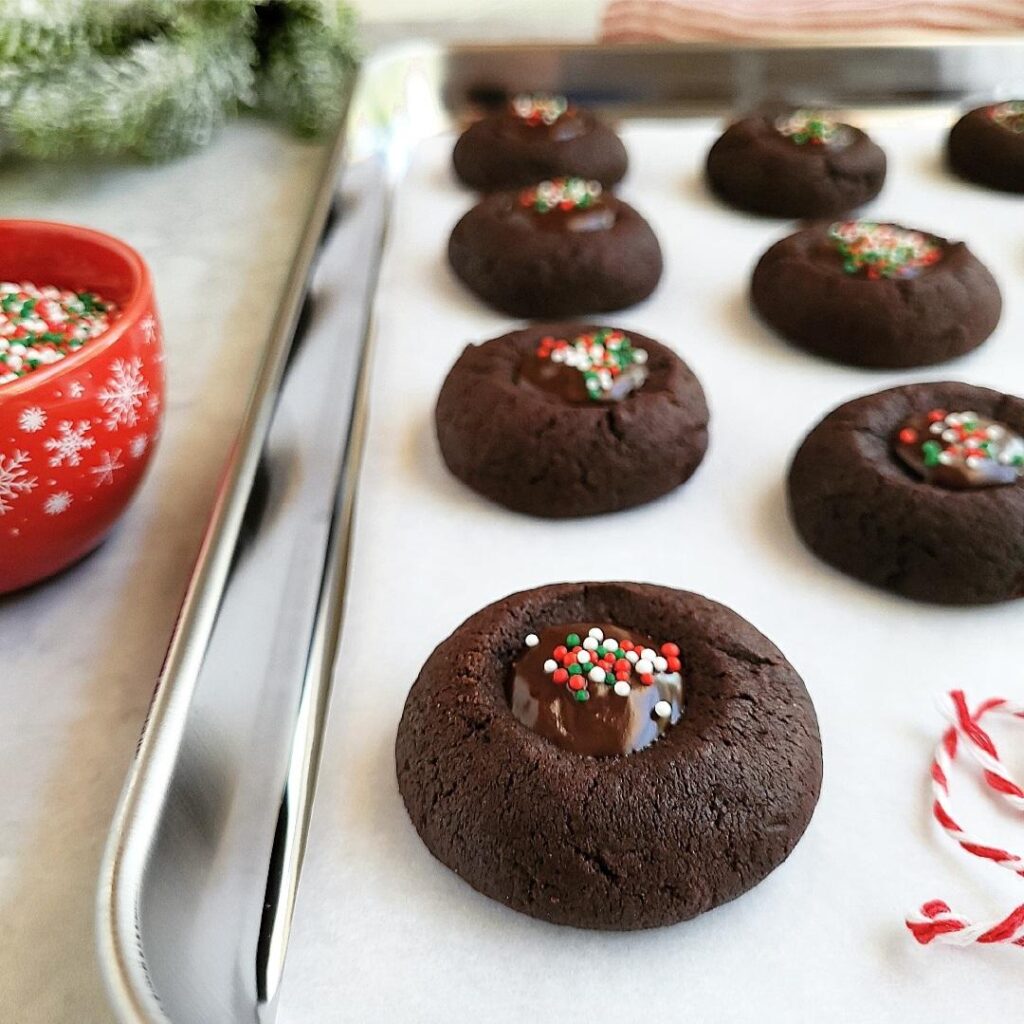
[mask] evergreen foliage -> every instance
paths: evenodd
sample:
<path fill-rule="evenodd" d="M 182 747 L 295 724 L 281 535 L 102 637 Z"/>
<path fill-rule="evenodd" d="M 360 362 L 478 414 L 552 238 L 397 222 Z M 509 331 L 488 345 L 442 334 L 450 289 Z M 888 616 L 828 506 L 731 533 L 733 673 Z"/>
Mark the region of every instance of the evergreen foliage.
<path fill-rule="evenodd" d="M 340 117 L 345 83 L 357 63 L 353 14 L 341 0 L 5 0 L 0 6 L 0 150 L 47 159 L 128 154 L 154 160 L 168 158 L 204 145 L 225 120 L 242 107 L 258 107 L 307 136 L 327 131 Z"/>

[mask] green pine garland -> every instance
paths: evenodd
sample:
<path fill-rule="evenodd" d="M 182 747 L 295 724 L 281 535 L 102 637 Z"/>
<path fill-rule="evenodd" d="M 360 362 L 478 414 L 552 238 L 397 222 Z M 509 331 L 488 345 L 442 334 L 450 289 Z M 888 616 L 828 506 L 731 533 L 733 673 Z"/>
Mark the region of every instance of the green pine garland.
<path fill-rule="evenodd" d="M 320 134 L 336 123 L 341 114 L 343 99 L 343 80 L 356 68 L 355 15 L 342 0 L 292 0 L 286 4 L 269 4 L 260 9 L 262 30 L 259 36 L 261 56 L 258 96 L 264 109 L 290 124 L 296 132 L 310 137 Z M 285 12 L 280 24 L 274 13 L 276 7 Z"/>
<path fill-rule="evenodd" d="M 204 145 L 225 120 L 241 106 L 258 106 L 306 136 L 322 133 L 338 121 L 346 80 L 356 64 L 352 12 L 339 0 L 5 0 L 0 9 L 0 150 L 46 159 L 127 154 L 155 160 L 168 158 Z"/>

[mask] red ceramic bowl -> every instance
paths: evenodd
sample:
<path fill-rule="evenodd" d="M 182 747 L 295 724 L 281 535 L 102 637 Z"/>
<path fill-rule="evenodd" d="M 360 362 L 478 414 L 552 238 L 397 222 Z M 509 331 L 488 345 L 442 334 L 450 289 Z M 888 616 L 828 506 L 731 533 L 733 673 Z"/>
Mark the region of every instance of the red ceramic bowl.
<path fill-rule="evenodd" d="M 63 360 L 0 386 L 0 594 L 46 579 L 84 556 L 101 542 L 132 498 L 143 476 L 160 429 L 164 391 L 163 353 L 150 273 L 140 254 L 116 238 L 77 226 L 35 221 L 0 220 L 0 280 L 92 290 L 115 302 L 121 311 L 108 331 Z"/>

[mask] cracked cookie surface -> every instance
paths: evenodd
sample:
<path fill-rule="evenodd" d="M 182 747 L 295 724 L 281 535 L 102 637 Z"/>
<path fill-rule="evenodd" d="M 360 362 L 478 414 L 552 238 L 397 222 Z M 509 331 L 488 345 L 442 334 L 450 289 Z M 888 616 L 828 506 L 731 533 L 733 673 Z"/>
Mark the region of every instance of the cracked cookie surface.
<path fill-rule="evenodd" d="M 1024 124 L 1024 103 L 1018 101 L 981 107 L 968 112 L 951 129 L 947 143 L 947 160 L 951 170 L 965 180 L 1003 191 L 1018 193 L 1024 192 L 1024 129 L 1018 126 Z M 1002 107 L 1012 107 L 1022 112 L 1016 122 L 997 116 Z"/>
<path fill-rule="evenodd" d="M 873 368 L 902 368 L 937 364 L 965 354 L 983 343 L 997 326 L 1003 309 L 1000 291 L 994 277 L 964 244 L 893 225 L 869 222 L 846 222 L 929 239 L 941 248 L 941 258 L 914 276 L 871 277 L 847 259 L 833 236 L 844 224 L 820 224 L 795 232 L 772 245 L 756 264 L 751 283 L 751 302 L 764 321 L 788 341 L 809 352 L 843 364 Z"/>
<path fill-rule="evenodd" d="M 464 284 L 488 305 L 513 316 L 530 318 L 579 316 L 627 308 L 650 296 L 659 282 L 663 268 L 662 253 L 654 230 L 636 209 L 606 191 L 600 196 L 600 208 L 608 220 L 596 225 L 573 223 L 573 217 L 554 212 L 542 215 L 524 206 L 523 193 L 517 190 L 489 194 L 466 213 L 453 228 L 448 245 L 449 264 Z"/>
<path fill-rule="evenodd" d="M 912 471 L 894 451 L 894 437 L 905 422 L 932 409 L 970 410 L 1005 425 L 1017 433 L 1024 431 L 1024 400 L 984 388 L 956 382 L 936 382 L 897 387 L 850 401 L 831 412 L 809 433 L 794 458 L 788 477 L 789 512 L 801 538 L 818 557 L 846 574 L 907 597 L 946 604 L 982 604 L 1024 597 L 1024 477 L 1004 486 L 953 490 L 931 483 Z"/>
<path fill-rule="evenodd" d="M 540 127 L 524 127 L 520 119 L 507 110 L 488 115 L 468 127 L 456 142 L 453 153 L 453 167 L 456 174 L 466 185 L 483 192 L 531 185 L 547 178 L 574 175 L 597 180 L 606 187 L 612 187 L 624 177 L 628 163 L 627 151 L 616 133 L 588 111 L 572 108 L 569 113 L 575 124 L 573 132 L 560 132 Z"/>
<path fill-rule="evenodd" d="M 523 378 L 523 365 L 546 336 L 570 338 L 599 328 L 587 324 L 551 323 L 537 325 L 464 349 L 443 384 L 435 409 L 435 426 L 444 462 L 455 476 L 477 492 L 512 510 L 540 516 L 558 518 L 608 513 L 648 502 L 683 484 L 697 469 L 707 449 L 709 414 L 702 386 L 687 364 L 666 346 L 630 330 L 624 334 L 647 355 L 645 383 L 620 401 L 578 404 L 544 391 Z"/>
<path fill-rule="evenodd" d="M 692 918 L 749 890 L 787 858 L 809 823 L 820 790 L 822 766 L 820 738 L 813 705 L 798 674 L 774 645 L 734 611 L 698 595 L 657 586 L 628 583 L 556 584 L 512 595 L 474 614 L 431 654 L 410 692 L 397 733 L 396 760 L 399 788 L 413 825 L 432 854 L 480 892 L 516 910 L 558 924 L 617 931 L 655 927 Z M 687 690 L 686 712 L 652 746 L 626 756 L 591 757 L 563 750 L 513 716 L 506 693 L 507 676 L 526 636 L 556 622 L 607 621 L 649 635 L 677 638 Z"/>
<path fill-rule="evenodd" d="M 730 205 L 746 211 L 774 217 L 801 218 L 837 216 L 864 204 L 879 193 L 885 180 L 886 160 L 884 152 L 862 131 L 850 125 L 841 125 L 840 144 L 800 145 L 777 129 L 777 119 L 765 116 L 752 116 L 740 120 L 729 126 L 709 150 L 706 167 L 707 181 L 713 192 Z"/>

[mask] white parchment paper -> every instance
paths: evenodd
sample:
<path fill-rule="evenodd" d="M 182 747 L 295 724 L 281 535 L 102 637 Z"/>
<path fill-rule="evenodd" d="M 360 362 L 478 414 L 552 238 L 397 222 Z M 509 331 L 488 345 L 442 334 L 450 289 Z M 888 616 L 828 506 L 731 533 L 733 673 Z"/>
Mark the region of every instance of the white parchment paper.
<path fill-rule="evenodd" d="M 917 379 L 962 379 L 1024 395 L 1024 209 L 1020 199 L 962 185 L 945 175 L 938 157 L 948 118 L 930 114 L 866 121 L 891 158 L 886 190 L 865 213 L 966 240 L 1001 282 L 1007 306 L 997 332 L 979 351 L 946 367 L 899 373 L 859 371 L 827 364 L 781 343 L 753 318 L 747 304 L 748 275 L 760 253 L 791 226 L 742 216 L 718 205 L 703 189 L 699 170 L 717 125 L 633 123 L 624 129 L 633 166 L 621 193 L 650 218 L 666 252 L 666 274 L 652 299 L 607 321 L 650 334 L 676 348 L 704 382 L 713 414 L 707 461 L 687 486 L 655 504 L 611 517 L 575 522 L 538 522 L 490 505 L 453 480 L 439 461 L 431 413 L 439 385 L 462 347 L 516 326 L 478 303 L 453 278 L 443 257 L 448 231 L 473 198 L 449 177 L 450 137 L 422 144 L 401 189 L 383 272 L 371 416 L 342 656 L 281 1010 L 281 1022 L 486 1021 L 902 1022 L 1011 1020 L 1020 1013 L 1024 960 L 1019 949 L 958 950 L 917 947 L 901 924 L 906 911 L 935 896 L 977 919 L 995 919 L 1024 899 L 1024 881 L 960 852 L 930 821 L 927 766 L 941 726 L 933 698 L 953 685 L 1024 699 L 1020 654 L 1024 606 L 960 609 L 926 607 L 875 591 L 831 571 L 801 547 L 784 513 L 783 484 L 788 460 L 805 432 L 839 401 Z M 699 591 L 736 608 L 777 643 L 803 675 L 820 714 L 826 770 L 822 799 L 805 838 L 785 864 L 746 896 L 691 923 L 640 934 L 600 934 L 555 927 L 518 915 L 479 895 L 429 856 L 404 814 L 395 779 L 392 747 L 405 696 L 424 659 L 469 613 L 511 591 L 553 581 L 603 578 L 646 580 Z M 956 775 L 953 798 L 970 828 L 1022 850 L 1024 823 L 994 810 L 968 776 Z M 1024 774 L 1024 733 L 997 729 L 1010 761 Z"/>

